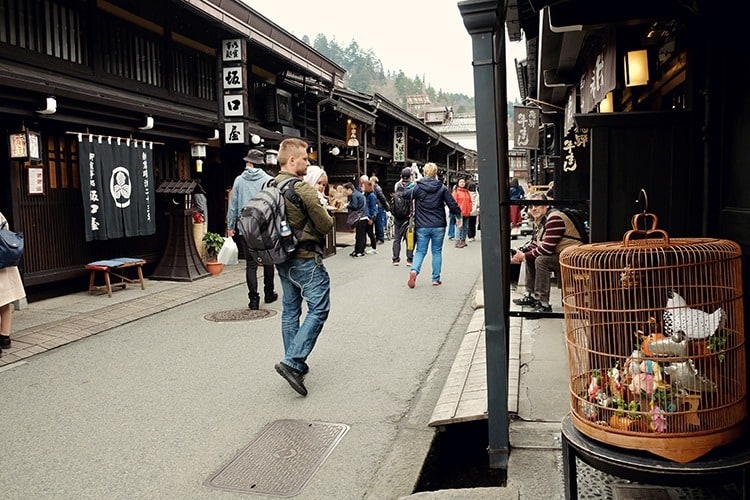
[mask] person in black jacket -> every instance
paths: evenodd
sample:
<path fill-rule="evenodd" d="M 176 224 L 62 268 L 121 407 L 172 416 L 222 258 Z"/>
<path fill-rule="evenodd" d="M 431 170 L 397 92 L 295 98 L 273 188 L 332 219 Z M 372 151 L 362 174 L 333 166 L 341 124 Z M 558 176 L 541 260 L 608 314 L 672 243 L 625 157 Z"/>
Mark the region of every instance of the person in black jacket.
<path fill-rule="evenodd" d="M 380 187 L 378 177 L 373 175 L 370 178 L 377 201 L 377 213 L 375 219 L 375 232 L 378 245 L 379 244 L 384 244 L 385 234 L 385 229 L 387 222 L 387 216 L 386 212 L 390 212 L 390 206 L 381 186 Z"/>
<path fill-rule="evenodd" d="M 432 286 L 441 286 L 442 248 L 447 225 L 445 207 L 456 217 L 456 226 L 460 228 L 463 222 L 461 214 L 461 209 L 446 186 L 437 179 L 437 165 L 431 162 L 424 165 L 424 177 L 417 181 L 415 187 L 410 190 L 415 203 L 416 243 L 416 249 L 408 281 L 409 288 L 414 288 L 429 246 L 431 245 L 432 269 Z"/>

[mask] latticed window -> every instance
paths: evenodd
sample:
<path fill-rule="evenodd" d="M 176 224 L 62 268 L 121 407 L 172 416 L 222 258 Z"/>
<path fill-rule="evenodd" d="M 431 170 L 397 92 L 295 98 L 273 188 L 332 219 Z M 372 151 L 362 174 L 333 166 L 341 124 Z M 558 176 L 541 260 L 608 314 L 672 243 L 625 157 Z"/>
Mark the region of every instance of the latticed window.
<path fill-rule="evenodd" d="M 71 2 L 59 2 L 39 0 L 0 0 L 0 42 L 4 43 L 78 64 L 87 64 L 87 55 L 84 44 L 85 36 L 85 27 L 80 10 L 72 6 Z"/>

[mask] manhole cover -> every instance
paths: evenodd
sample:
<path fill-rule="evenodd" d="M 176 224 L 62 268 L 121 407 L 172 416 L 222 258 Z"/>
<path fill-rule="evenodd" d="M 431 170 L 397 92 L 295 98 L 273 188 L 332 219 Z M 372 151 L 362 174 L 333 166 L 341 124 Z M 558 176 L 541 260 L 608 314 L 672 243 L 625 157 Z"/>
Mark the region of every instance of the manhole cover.
<path fill-rule="evenodd" d="M 208 484 L 214 488 L 231 491 L 285 497 L 297 496 L 324 462 L 349 429 L 345 424 L 310 422 L 295 420 L 277 420 L 267 425 L 253 441 L 209 480 Z"/>
<path fill-rule="evenodd" d="M 268 318 L 277 314 L 275 310 L 265 309 L 252 310 L 248 309 L 242 309 L 238 310 L 234 310 L 220 311 L 207 314 L 203 317 L 209 321 L 220 322 L 244 321 Z"/>

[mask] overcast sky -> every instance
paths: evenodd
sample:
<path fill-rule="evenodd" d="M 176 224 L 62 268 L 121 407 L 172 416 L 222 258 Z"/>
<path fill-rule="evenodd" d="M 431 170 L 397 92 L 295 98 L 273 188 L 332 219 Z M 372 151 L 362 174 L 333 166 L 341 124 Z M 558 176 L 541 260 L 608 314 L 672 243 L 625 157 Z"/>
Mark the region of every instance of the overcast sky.
<path fill-rule="evenodd" d="M 306 35 L 313 41 L 317 33 L 324 33 L 329 40 L 335 39 L 339 45 L 346 46 L 354 39 L 364 52 L 371 49 L 382 62 L 386 71 L 396 72 L 401 69 L 410 78 L 418 76 L 435 89 L 474 96 L 471 39 L 465 27 L 455 0 L 377 0 L 369 3 L 350 0 L 242 0 L 256 11 L 299 38 Z M 522 41 L 507 44 L 508 62 L 508 94 L 510 102 L 520 98 L 513 59 L 525 59 L 525 46 Z"/>

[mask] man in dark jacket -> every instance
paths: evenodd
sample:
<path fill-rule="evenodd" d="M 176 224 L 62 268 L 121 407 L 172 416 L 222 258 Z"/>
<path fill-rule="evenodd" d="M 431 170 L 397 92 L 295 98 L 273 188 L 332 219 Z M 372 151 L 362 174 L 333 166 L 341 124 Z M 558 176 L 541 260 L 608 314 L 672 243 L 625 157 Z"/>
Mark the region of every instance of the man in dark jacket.
<path fill-rule="evenodd" d="M 415 187 L 411 191 L 411 195 L 415 201 L 416 249 L 407 285 L 411 288 L 415 287 L 417 278 L 428 249 L 431 243 L 432 271 L 432 286 L 441 286 L 442 249 L 447 223 L 446 219 L 445 206 L 456 216 L 457 227 L 461 227 L 463 222 L 460 208 L 448 189 L 437 178 L 437 166 L 431 162 L 424 165 L 424 177 L 418 180 Z"/>

